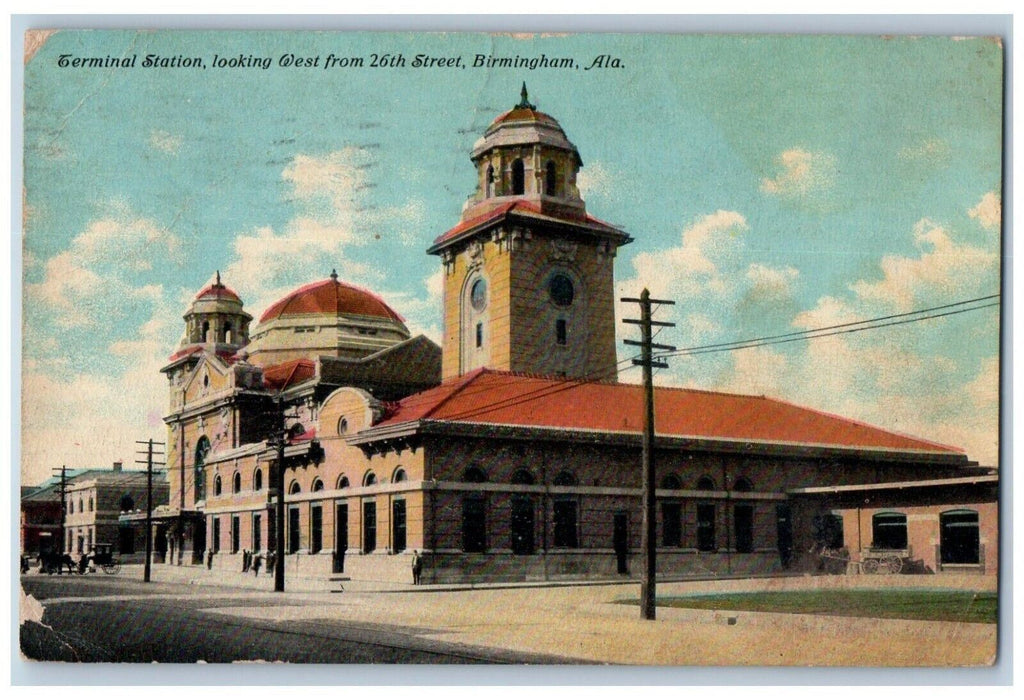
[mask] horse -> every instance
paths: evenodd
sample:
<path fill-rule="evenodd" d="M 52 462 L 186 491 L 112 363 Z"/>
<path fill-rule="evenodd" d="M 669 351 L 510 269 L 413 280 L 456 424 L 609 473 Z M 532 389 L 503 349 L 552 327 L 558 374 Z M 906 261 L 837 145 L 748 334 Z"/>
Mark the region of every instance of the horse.
<path fill-rule="evenodd" d="M 68 553 L 61 553 L 51 552 L 42 554 L 40 558 L 42 561 L 41 571 L 51 575 L 55 572 L 60 576 L 63 572 L 63 568 L 67 566 L 67 574 L 73 574 L 77 566 Z"/>

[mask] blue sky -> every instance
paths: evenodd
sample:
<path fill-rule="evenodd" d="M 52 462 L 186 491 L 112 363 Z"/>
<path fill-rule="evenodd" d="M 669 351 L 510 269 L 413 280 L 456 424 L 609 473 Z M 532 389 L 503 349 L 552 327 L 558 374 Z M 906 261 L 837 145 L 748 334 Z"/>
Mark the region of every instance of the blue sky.
<path fill-rule="evenodd" d="M 528 36 L 496 35 L 67 31 L 49 36 L 25 67 L 23 475 L 28 484 L 44 479 L 54 465 L 93 466 L 131 457 L 133 440 L 162 436 L 167 386 L 158 368 L 178 343 L 186 304 L 218 268 L 256 318 L 275 298 L 336 268 L 343 279 L 380 292 L 417 331 L 440 337 L 440 261 L 423 252 L 435 236 L 453 226 L 475 183 L 470 148 L 494 117 L 516 103 L 524 79 L 538 108 L 557 118 L 584 158 L 579 182 L 591 214 L 625 228 L 637 239 L 615 261 L 619 293 L 634 294 L 643 286 L 678 303 L 659 315 L 679 324 L 660 339 L 680 347 L 774 334 L 939 305 L 998 292 L 1001 200 L 1002 48 L 989 39 L 626 35 Z M 662 383 L 772 395 L 968 449 L 971 458 L 997 463 L 998 313 L 990 308 L 945 319 L 826 340 L 677 359 L 656 377 Z M 370 58 L 371 54 L 459 56 L 469 65 L 475 55 L 574 57 L 577 69 L 283 68 L 281 55 Z M 60 57 L 138 56 L 136 68 L 61 68 Z M 201 57 L 207 69 L 140 67 L 145 55 Z M 214 55 L 271 57 L 272 68 L 211 68 Z M 602 54 L 618 58 L 625 67 L 584 70 Z"/>

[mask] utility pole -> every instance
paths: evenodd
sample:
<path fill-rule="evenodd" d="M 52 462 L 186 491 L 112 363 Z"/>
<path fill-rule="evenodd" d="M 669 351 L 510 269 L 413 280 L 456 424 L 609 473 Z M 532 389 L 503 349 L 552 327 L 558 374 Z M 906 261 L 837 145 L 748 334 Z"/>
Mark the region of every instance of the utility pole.
<path fill-rule="evenodd" d="M 64 549 L 66 540 L 66 535 L 65 531 L 66 525 L 66 466 L 62 465 L 60 469 L 60 548 L 56 553 L 61 554 L 66 553 Z"/>
<path fill-rule="evenodd" d="M 642 546 L 644 557 L 643 577 L 641 584 L 641 618 L 647 620 L 654 620 L 656 616 L 656 524 L 655 491 L 656 487 L 654 449 L 655 422 L 652 368 L 668 368 L 667 362 L 653 359 L 653 349 L 673 351 L 676 347 L 652 343 L 652 326 L 674 327 L 674 323 L 652 321 L 652 304 L 674 304 L 674 301 L 651 299 L 649 291 L 645 288 L 639 298 L 622 298 L 622 302 L 639 303 L 641 311 L 641 319 L 623 319 L 624 323 L 640 325 L 642 341 L 624 340 L 627 345 L 639 346 L 641 350 L 641 359 L 633 359 L 633 364 L 643 367 L 644 410 L 642 447 L 643 505 Z"/>
<path fill-rule="evenodd" d="M 275 524 L 276 536 L 275 549 L 274 592 L 285 592 L 285 580 L 284 563 L 285 549 L 284 545 L 285 531 L 284 523 L 285 513 L 285 475 L 284 454 L 286 441 L 285 418 L 283 399 L 279 396 L 275 399 L 276 407 L 276 423 L 272 440 L 276 443 L 276 470 L 274 474 L 274 485 L 277 491 Z"/>
<path fill-rule="evenodd" d="M 146 441 L 136 441 L 136 444 L 147 446 L 145 463 L 147 467 L 147 505 L 145 530 L 146 534 L 146 556 L 144 568 L 144 582 L 150 582 L 151 578 L 152 543 L 152 503 L 153 497 L 152 482 L 154 459 L 154 445 L 164 447 L 165 443 L 158 443 L 150 439 Z M 144 463 L 140 459 L 135 463 Z M 161 465 L 166 466 L 165 462 L 160 462 Z M 161 452 L 157 456 L 165 455 Z"/>

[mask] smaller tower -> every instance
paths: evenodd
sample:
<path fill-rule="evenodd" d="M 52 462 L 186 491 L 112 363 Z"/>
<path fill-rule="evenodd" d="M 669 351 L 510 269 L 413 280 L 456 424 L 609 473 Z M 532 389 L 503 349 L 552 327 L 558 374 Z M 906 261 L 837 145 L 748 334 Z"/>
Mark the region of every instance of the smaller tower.
<path fill-rule="evenodd" d="M 205 345 L 219 354 L 231 354 L 247 344 L 249 340 L 249 324 L 252 320 L 252 316 L 243 310 L 242 301 L 235 292 L 222 284 L 219 271 L 217 271 L 215 281 L 202 289 L 196 296 L 183 317 L 186 323 L 185 333 L 179 346 L 180 350 L 192 345 Z"/>

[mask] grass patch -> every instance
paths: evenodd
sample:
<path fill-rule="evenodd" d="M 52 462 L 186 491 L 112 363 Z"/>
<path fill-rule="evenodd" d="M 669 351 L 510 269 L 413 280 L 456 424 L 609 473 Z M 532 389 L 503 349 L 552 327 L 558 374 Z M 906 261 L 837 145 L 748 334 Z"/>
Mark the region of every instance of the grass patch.
<path fill-rule="evenodd" d="M 657 606 L 664 607 L 784 613 L 823 614 L 840 616 L 987 623 L 997 623 L 997 594 L 993 592 L 897 589 L 893 590 L 828 590 L 714 594 L 679 597 L 657 597 Z M 638 605 L 639 601 L 634 599 L 619 602 Z"/>

